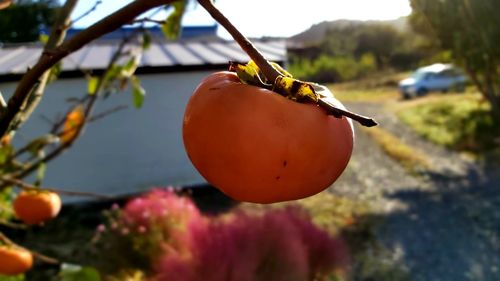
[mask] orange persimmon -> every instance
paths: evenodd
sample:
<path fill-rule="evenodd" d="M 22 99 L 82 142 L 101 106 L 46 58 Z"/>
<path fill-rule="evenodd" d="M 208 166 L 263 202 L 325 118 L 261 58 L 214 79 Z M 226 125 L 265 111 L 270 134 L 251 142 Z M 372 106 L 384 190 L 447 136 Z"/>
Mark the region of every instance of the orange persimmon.
<path fill-rule="evenodd" d="M 62 203 L 58 193 L 40 190 L 42 191 L 22 191 L 14 200 L 13 206 L 16 217 L 27 224 L 40 224 L 56 217 L 60 211 Z"/>
<path fill-rule="evenodd" d="M 19 247 L 2 245 L 0 247 L 0 275 L 16 275 L 21 274 L 25 272 L 31 268 L 33 264 L 33 257 L 31 253 L 27 250 Z"/>
<path fill-rule="evenodd" d="M 232 198 L 241 201 L 261 203 L 269 203 L 299 199 L 313 195 L 329 187 L 340 175 L 348 164 L 353 148 L 353 129 L 351 121 L 345 118 L 335 118 L 316 105 L 295 102 L 266 89 L 241 83 L 236 74 L 229 72 L 217 72 L 204 79 L 197 88 L 188 103 L 183 120 L 183 139 L 188 156 L 196 168 L 207 181 Z M 331 95 L 330 100 L 339 106 L 344 107 Z"/>

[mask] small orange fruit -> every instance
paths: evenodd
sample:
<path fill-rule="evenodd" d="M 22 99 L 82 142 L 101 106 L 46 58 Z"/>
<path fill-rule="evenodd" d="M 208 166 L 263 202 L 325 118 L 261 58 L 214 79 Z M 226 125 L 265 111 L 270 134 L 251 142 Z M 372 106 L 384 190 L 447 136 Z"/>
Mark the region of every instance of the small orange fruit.
<path fill-rule="evenodd" d="M 22 248 L 10 246 L 2 245 L 0 247 L 0 275 L 16 275 L 21 274 L 25 272 L 31 268 L 33 264 L 33 257 L 31 253 L 27 250 Z"/>
<path fill-rule="evenodd" d="M 299 199 L 313 195 L 329 187 L 340 175 L 347 165 L 353 148 L 353 132 L 352 123 L 344 117 L 338 118 L 329 115 L 317 105 L 294 102 L 269 90 L 241 83 L 236 74 L 229 72 L 217 72 L 205 78 L 197 88 L 189 101 L 185 112 L 183 124 L 183 140 L 188 155 L 193 164 L 205 179 L 226 194 L 236 200 L 259 203 L 269 203 Z M 328 98 L 339 107 L 343 106 L 332 96 Z"/>
<path fill-rule="evenodd" d="M 65 144 L 73 140 L 76 136 L 78 130 L 83 124 L 85 116 L 84 108 L 82 105 L 78 105 L 67 115 L 63 125 L 63 131 L 60 135 L 60 139 L 63 144 Z"/>
<path fill-rule="evenodd" d="M 47 221 L 57 216 L 61 208 L 62 203 L 58 193 L 40 190 L 42 191 L 24 191 L 19 194 L 14 201 L 13 205 L 16 216 L 26 224 L 39 224 Z"/>

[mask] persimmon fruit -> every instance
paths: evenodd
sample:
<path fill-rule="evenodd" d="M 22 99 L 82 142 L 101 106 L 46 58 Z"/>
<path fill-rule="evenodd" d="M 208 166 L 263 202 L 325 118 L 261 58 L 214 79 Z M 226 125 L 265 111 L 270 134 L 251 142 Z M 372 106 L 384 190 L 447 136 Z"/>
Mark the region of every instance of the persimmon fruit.
<path fill-rule="evenodd" d="M 42 191 L 22 191 L 16 198 L 13 203 L 13 206 L 16 217 L 25 223 L 30 225 L 43 223 L 56 217 L 61 209 L 62 203 L 60 197 L 56 192 Z"/>
<path fill-rule="evenodd" d="M 234 72 L 218 72 L 210 75 L 201 82 L 192 95 L 186 108 L 183 123 L 183 140 L 187 154 L 194 166 L 207 181 L 232 198 L 241 201 L 260 203 L 269 203 L 299 199 L 313 195 L 329 187 L 340 175 L 347 165 L 352 152 L 354 135 L 351 121 L 344 117 L 336 118 L 328 114 L 317 105 L 295 102 L 266 89 L 242 83 Z M 331 95 L 330 100 L 340 107 L 344 107 Z"/>
<path fill-rule="evenodd" d="M 33 263 L 33 257 L 31 253 L 27 250 L 19 247 L 2 245 L 0 247 L 0 275 L 16 275 L 21 274 L 27 271 L 32 267 Z"/>

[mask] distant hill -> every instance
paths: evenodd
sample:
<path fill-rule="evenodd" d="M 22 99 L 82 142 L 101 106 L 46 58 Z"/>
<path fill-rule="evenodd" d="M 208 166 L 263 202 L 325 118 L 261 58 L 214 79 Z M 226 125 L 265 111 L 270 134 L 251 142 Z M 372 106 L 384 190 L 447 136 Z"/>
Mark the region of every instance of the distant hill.
<path fill-rule="evenodd" d="M 327 31 L 333 29 L 343 29 L 350 26 L 377 24 L 384 23 L 392 26 L 398 30 L 403 31 L 407 31 L 409 27 L 408 26 L 407 17 L 402 17 L 394 20 L 384 21 L 369 20 L 371 21 L 348 20 L 344 20 L 326 21 L 313 25 L 308 29 L 302 32 L 287 39 L 287 42 L 290 47 L 299 47 L 312 46 L 316 45 L 322 41 Z"/>

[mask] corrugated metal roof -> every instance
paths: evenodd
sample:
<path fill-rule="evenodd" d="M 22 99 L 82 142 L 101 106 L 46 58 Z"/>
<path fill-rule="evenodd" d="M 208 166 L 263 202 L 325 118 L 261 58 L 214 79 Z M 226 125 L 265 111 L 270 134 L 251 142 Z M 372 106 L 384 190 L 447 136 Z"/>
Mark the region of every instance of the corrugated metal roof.
<path fill-rule="evenodd" d="M 235 41 L 220 41 L 208 41 L 202 42 L 198 41 L 172 42 L 153 42 L 150 48 L 144 52 L 139 67 L 162 67 L 160 68 L 170 67 L 174 68 L 178 66 L 183 67 L 195 66 L 200 67 L 227 64 L 230 60 L 234 61 L 245 62 L 249 60 L 248 55 L 242 51 Z M 65 58 L 62 66 L 63 72 L 83 70 L 100 70 L 105 69 L 113 53 L 117 47 L 117 41 L 109 41 L 105 42 L 98 42 L 90 44 Z M 20 75 L 26 72 L 27 68 L 35 64 L 42 50 L 42 46 L 20 46 L 0 48 L 0 76 L 15 75 Z M 285 41 L 281 40 L 263 41 L 256 40 L 254 43 L 264 55 L 268 59 L 273 61 L 282 62 L 286 61 L 286 50 Z"/>

